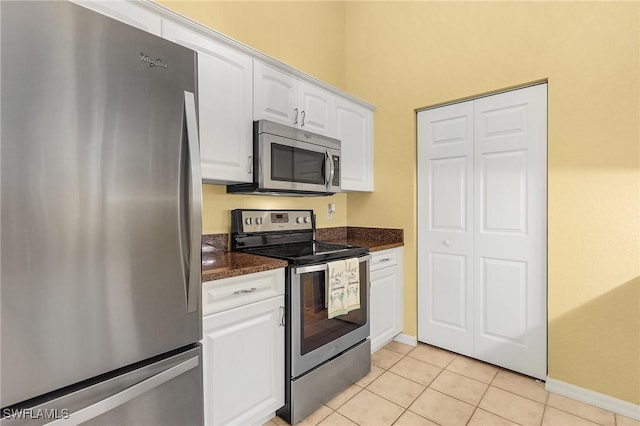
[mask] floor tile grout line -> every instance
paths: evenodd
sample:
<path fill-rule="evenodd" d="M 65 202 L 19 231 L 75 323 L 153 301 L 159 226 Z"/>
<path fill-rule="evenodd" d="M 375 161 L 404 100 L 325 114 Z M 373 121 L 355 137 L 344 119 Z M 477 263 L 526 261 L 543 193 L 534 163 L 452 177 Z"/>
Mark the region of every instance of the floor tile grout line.
<path fill-rule="evenodd" d="M 546 415 L 547 409 L 548 407 L 546 403 L 545 402 L 543 409 L 542 417 L 541 418 L 540 424 L 541 426 L 544 422 L 544 419 Z"/>
<path fill-rule="evenodd" d="M 422 386 L 429 387 L 432 382 L 439 376 L 442 371 L 444 371 L 442 368 L 439 373 L 427 384 L 422 383 L 408 377 L 402 375 L 390 370 L 386 370 L 394 374 L 404 378 L 414 383 L 418 384 Z"/>
<path fill-rule="evenodd" d="M 608 410 L 602 409 L 598 407 L 585 403 L 583 403 L 592 407 L 599 408 L 609 413 L 612 413 L 614 418 L 614 423 L 608 425 L 595 420 L 591 418 L 588 418 L 582 415 L 571 412 L 564 409 L 553 406 L 554 405 L 545 404 L 545 412 L 547 407 L 549 407 L 567 414 L 569 414 L 579 418 L 601 426 L 613 426 L 617 425 L 616 413 Z M 582 401 L 572 400 L 575 401 L 580 402 Z"/>
<path fill-rule="evenodd" d="M 341 405 L 340 407 L 344 406 L 348 401 L 352 399 L 358 394 L 365 390 L 366 390 L 370 393 L 383 399 L 403 409 L 403 411 L 398 418 L 394 420 L 392 424 L 396 422 L 408 408 L 409 407 L 405 408 L 392 401 L 365 388 L 361 388 L 361 390 L 355 394 Z M 334 411 L 343 416 L 347 418 L 360 426 L 367 426 L 365 425 L 361 425 L 358 423 L 353 419 L 349 417 L 345 414 L 341 413 L 336 409 Z"/>
<path fill-rule="evenodd" d="M 322 404 L 330 408 L 334 411 L 339 411 L 337 410 L 346 404 L 346 403 L 352 399 L 361 392 L 367 388 L 358 386 L 355 383 L 350 386 L 356 386 L 360 388 L 360 390 L 354 394 L 337 407 L 339 408 L 333 409 L 334 408 L 328 406 L 326 403 Z M 369 384 L 373 383 L 373 381 L 377 380 L 377 378 L 370 383 Z M 338 397 L 336 396 L 341 395 L 339 394 L 335 396 Z"/>
<path fill-rule="evenodd" d="M 521 423 L 519 423 L 504 416 L 493 412 L 479 406 L 476 408 L 479 409 L 495 416 L 505 420 L 515 425 L 521 426 L 525 426 Z"/>
<path fill-rule="evenodd" d="M 325 416 L 317 422 L 316 422 L 314 426 L 318 426 L 317 425 L 322 422 L 332 414 L 336 411 L 327 406 L 331 411 Z M 322 404 L 325 406 L 326 406 L 326 404 Z"/>
<path fill-rule="evenodd" d="M 475 406 L 474 411 L 473 411 L 471 416 L 467 422 L 466 424 L 468 425 L 471 420 L 474 416 L 477 411 L 480 407 L 479 406 L 486 394 L 491 386 L 491 384 L 489 384 L 478 401 L 478 402 Z"/>
<path fill-rule="evenodd" d="M 502 387 L 491 384 L 488 386 L 493 387 L 499 389 L 503 391 L 511 394 L 528 400 L 529 401 L 537 403 L 543 405 L 547 405 L 546 400 L 548 400 L 548 394 L 545 400 L 545 402 L 541 402 L 530 397 L 516 393 L 508 389 L 506 389 Z"/>
<path fill-rule="evenodd" d="M 477 408 L 484 397 L 491 385 L 471 378 L 465 375 L 454 372 L 450 370 L 446 370 L 444 367 L 439 373 L 429 384 L 427 388 L 452 398 L 469 405 L 474 406 L 474 414 L 475 412 L 475 408 Z M 471 379 L 487 385 L 487 388 L 478 402 L 478 404 L 472 404 L 459 398 L 439 390 L 432 387 L 432 385 L 437 379 L 445 370 L 449 372 L 457 374 L 463 377 Z M 494 414 L 496 413 L 491 413 Z"/>
<path fill-rule="evenodd" d="M 405 410 L 402 415 L 404 415 L 405 412 L 409 411 L 410 407 L 414 404 L 417 399 L 420 398 L 429 387 L 430 383 L 436 378 L 434 378 L 426 385 L 425 385 L 421 383 L 419 384 L 425 387 L 424 388 L 420 393 Z M 416 415 L 429 421 L 432 421 L 425 417 L 420 415 L 416 413 L 413 413 Z M 414 351 L 411 351 L 405 355 L 405 358 L 410 356 L 409 355 L 409 354 Z M 415 383 L 418 383 L 406 377 L 405 378 Z M 422 362 L 422 361 L 415 359 L 417 358 L 410 357 L 413 359 Z M 439 375 L 442 370 L 442 368 L 438 374 Z M 401 416 L 399 418 L 403 416 L 401 415 Z"/>
<path fill-rule="evenodd" d="M 435 364 L 415 357 L 414 356 L 410 356 L 410 354 L 405 355 L 413 359 L 430 365 L 441 369 L 446 369 L 453 361 L 458 355 L 454 356 L 444 367 Z"/>
<path fill-rule="evenodd" d="M 389 369 L 385 371 L 387 371 L 393 374 L 406 379 L 412 382 L 420 385 L 424 387 L 424 388 L 411 402 L 406 408 L 402 407 L 403 411 L 398 418 L 394 420 L 395 421 L 391 424 L 393 425 L 408 411 L 422 418 L 437 424 L 437 423 L 425 417 L 411 411 L 409 409 L 418 398 L 428 389 L 429 389 L 429 385 L 424 385 L 394 372 Z M 406 353 L 408 354 L 403 355 L 403 356 L 396 364 L 400 362 L 404 358 L 408 357 L 410 352 Z M 440 373 L 439 371 L 438 376 L 444 369 L 441 368 Z M 415 359 L 417 358 L 410 357 L 413 359 L 422 362 L 422 361 Z M 429 384 L 433 382 L 435 378 L 431 380 Z M 381 396 L 382 398 L 387 399 L 385 398 Z M 372 381 L 370 384 L 373 383 Z M 428 364 L 431 365 L 433 364 Z"/>

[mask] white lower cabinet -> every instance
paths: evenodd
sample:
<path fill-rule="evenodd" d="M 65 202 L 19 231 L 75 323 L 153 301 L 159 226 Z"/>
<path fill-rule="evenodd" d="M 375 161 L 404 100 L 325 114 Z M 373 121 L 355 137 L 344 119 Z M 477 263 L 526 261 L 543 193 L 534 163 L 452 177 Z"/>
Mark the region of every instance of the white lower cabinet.
<path fill-rule="evenodd" d="M 276 410 L 284 405 L 284 294 L 207 315 L 203 319 L 203 352 L 205 425 L 261 425 L 273 416 Z M 226 281 L 236 282 L 238 290 L 233 290 L 239 298 L 251 297 L 255 286 L 251 283 L 257 276 L 275 274 L 284 281 L 283 269 L 247 275 L 246 280 L 235 278 L 205 283 L 205 287 L 224 285 Z"/>
<path fill-rule="evenodd" d="M 402 266 L 403 251 L 401 247 L 372 253 L 371 270 L 370 305 L 370 329 L 371 351 L 374 352 L 392 340 L 397 335 L 402 332 L 403 310 L 403 275 Z"/>

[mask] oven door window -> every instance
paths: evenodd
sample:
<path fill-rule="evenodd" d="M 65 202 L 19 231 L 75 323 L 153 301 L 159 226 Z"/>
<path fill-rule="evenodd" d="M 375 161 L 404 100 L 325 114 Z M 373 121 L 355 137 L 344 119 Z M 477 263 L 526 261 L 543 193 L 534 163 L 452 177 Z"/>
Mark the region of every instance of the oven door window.
<path fill-rule="evenodd" d="M 271 143 L 271 179 L 279 181 L 305 183 L 321 185 L 325 185 L 325 153 L 311 150 L 294 147 L 275 143 Z"/>
<path fill-rule="evenodd" d="M 360 274 L 360 308 L 351 311 L 346 314 L 329 319 L 326 298 L 326 279 L 324 271 L 302 274 L 300 278 L 301 286 L 300 300 L 301 308 L 301 328 L 300 332 L 301 350 L 302 356 L 366 324 L 367 319 L 366 302 L 367 292 L 361 287 L 367 284 L 366 272 L 361 267 Z"/>

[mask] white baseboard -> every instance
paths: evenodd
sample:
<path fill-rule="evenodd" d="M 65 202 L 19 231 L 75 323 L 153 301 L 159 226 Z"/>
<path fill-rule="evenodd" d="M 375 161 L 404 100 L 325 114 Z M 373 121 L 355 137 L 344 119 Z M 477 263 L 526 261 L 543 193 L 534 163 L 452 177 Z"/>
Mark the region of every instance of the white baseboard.
<path fill-rule="evenodd" d="M 640 420 L 640 405 L 635 404 L 577 386 L 547 377 L 545 387 L 547 391 L 559 394 L 600 408 L 628 417 L 633 419 Z"/>
<path fill-rule="evenodd" d="M 394 340 L 399 342 L 405 344 L 412 346 L 417 346 L 417 338 L 416 336 L 412 336 L 402 333 L 395 336 Z"/>

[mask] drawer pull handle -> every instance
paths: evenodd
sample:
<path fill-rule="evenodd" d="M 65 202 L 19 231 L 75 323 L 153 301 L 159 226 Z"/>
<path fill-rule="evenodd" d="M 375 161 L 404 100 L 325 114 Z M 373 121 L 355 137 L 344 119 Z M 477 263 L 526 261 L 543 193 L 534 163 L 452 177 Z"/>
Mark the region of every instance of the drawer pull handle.
<path fill-rule="evenodd" d="M 387 262 L 391 260 L 390 258 L 382 258 L 384 259 L 380 259 L 379 263 L 380 261 L 380 263 L 385 262 Z"/>
<path fill-rule="evenodd" d="M 232 294 L 236 295 L 240 295 L 242 294 L 255 292 L 257 289 L 254 287 L 253 287 L 249 289 L 244 289 L 236 291 Z"/>

